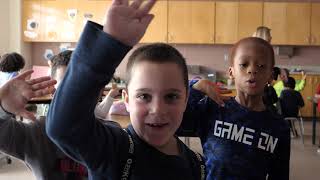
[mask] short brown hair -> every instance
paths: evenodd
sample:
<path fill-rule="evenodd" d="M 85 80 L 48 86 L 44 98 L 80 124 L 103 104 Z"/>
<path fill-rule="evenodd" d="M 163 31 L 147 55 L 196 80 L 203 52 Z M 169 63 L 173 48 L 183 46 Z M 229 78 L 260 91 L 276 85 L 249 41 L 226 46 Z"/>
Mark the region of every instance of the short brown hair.
<path fill-rule="evenodd" d="M 260 50 L 259 52 L 269 55 L 271 59 L 272 67 L 274 67 L 275 63 L 275 57 L 273 47 L 266 41 L 260 38 L 254 37 L 248 37 L 240 40 L 231 48 L 230 57 L 230 66 L 233 66 L 234 62 L 234 60 L 236 53 L 237 49 L 239 48 L 241 44 L 249 43 L 253 43 L 257 45 L 255 48 L 261 48 L 258 50 Z"/>
<path fill-rule="evenodd" d="M 152 43 L 154 44 L 145 45 L 140 47 L 135 50 L 134 51 L 129 58 L 126 69 L 126 80 L 128 85 L 130 83 L 133 66 L 141 62 L 146 62 L 162 64 L 163 63 L 173 63 L 178 65 L 181 71 L 182 75 L 184 79 L 184 83 L 187 90 L 188 90 L 188 72 L 186 62 L 184 58 L 178 50 L 171 46 L 167 44 L 163 43 Z"/>
<path fill-rule="evenodd" d="M 19 54 L 15 52 L 11 53 L 8 53 L 2 56 L 0 60 L 0 71 L 5 72 L 16 72 L 24 68 L 25 64 L 25 60 L 22 55 Z"/>
<path fill-rule="evenodd" d="M 74 52 L 70 50 L 65 50 L 65 51 L 58 53 L 60 54 L 55 55 L 50 59 L 52 62 L 51 73 L 51 77 L 54 78 L 56 74 L 57 69 L 62 66 L 66 66 L 67 67 L 70 61 L 72 53 Z"/>

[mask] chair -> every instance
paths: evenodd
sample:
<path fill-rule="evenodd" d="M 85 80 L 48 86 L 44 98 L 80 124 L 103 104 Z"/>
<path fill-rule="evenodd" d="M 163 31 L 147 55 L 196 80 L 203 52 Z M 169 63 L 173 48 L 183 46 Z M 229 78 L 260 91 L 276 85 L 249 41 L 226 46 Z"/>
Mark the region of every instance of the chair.
<path fill-rule="evenodd" d="M 298 121 L 299 125 L 299 128 L 302 142 L 304 145 L 304 132 L 303 119 L 301 115 L 300 109 L 299 108 L 299 113 L 298 117 L 285 117 L 284 119 L 288 121 L 289 123 L 290 121 L 291 126 L 291 130 L 293 135 L 296 137 L 298 136 L 297 132 L 295 131 L 295 127 L 294 122 L 297 121 Z"/>

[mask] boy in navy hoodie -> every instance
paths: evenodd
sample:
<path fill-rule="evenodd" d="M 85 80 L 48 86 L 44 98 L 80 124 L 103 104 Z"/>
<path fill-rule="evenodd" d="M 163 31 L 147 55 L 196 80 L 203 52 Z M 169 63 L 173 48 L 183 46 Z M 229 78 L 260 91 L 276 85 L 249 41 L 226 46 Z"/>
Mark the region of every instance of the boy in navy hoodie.
<path fill-rule="evenodd" d="M 188 80 L 186 63 L 181 54 L 171 46 L 164 44 L 152 44 L 140 47 L 131 54 L 127 66 L 127 79 L 128 87 L 125 93 L 125 102 L 130 115 L 131 125 L 125 130 L 118 127 L 103 124 L 95 120 L 94 111 L 100 91 L 110 80 L 116 68 L 127 53 L 142 38 L 147 27 L 154 16 L 148 13 L 156 1 L 150 0 L 142 5 L 143 0 L 135 0 L 129 5 L 129 0 L 114 0 L 107 14 L 107 21 L 104 27 L 91 22 L 87 24 L 72 58 L 63 81 L 56 92 L 48 114 L 47 132 L 49 137 L 65 152 L 78 161 L 85 165 L 88 169 L 90 179 L 128 179 L 151 180 L 196 180 L 205 179 L 205 172 L 204 163 L 200 155 L 194 153 L 175 136 L 175 132 L 180 125 L 187 102 L 188 88 Z"/>
<path fill-rule="evenodd" d="M 212 180 L 224 179 L 225 180 L 232 180 L 236 179 L 247 180 L 251 179 L 258 180 L 273 179 L 289 180 L 290 138 L 290 132 L 288 124 L 274 112 L 268 110 L 263 101 L 264 88 L 267 83 L 272 80 L 272 69 L 275 62 L 273 48 L 269 43 L 259 38 L 250 37 L 241 40 L 232 47 L 229 73 L 230 77 L 234 79 L 237 92 L 236 97 L 223 101 L 207 80 L 192 81 L 190 84 L 190 91 L 187 108 L 184 115 L 182 130 L 191 132 L 200 137 L 206 161 L 207 175 L 207 179 Z"/>

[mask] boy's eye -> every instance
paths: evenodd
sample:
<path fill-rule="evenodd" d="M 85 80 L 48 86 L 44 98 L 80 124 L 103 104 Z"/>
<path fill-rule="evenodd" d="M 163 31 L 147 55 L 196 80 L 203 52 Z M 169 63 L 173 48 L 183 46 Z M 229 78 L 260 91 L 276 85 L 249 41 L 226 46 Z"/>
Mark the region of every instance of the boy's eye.
<path fill-rule="evenodd" d="M 170 103 L 171 102 L 172 102 L 180 98 L 180 96 L 179 95 L 174 93 L 169 93 L 171 94 L 167 94 L 165 97 L 165 100 Z"/>
<path fill-rule="evenodd" d="M 141 100 L 142 101 L 147 101 L 147 102 L 151 101 L 151 95 L 147 94 L 139 94 L 138 96 L 137 94 L 137 99 Z"/>
<path fill-rule="evenodd" d="M 265 66 L 261 64 L 262 65 L 258 65 L 259 68 L 264 68 Z"/>
<path fill-rule="evenodd" d="M 244 68 L 247 67 L 247 64 L 245 63 L 241 64 L 239 64 L 240 68 Z"/>

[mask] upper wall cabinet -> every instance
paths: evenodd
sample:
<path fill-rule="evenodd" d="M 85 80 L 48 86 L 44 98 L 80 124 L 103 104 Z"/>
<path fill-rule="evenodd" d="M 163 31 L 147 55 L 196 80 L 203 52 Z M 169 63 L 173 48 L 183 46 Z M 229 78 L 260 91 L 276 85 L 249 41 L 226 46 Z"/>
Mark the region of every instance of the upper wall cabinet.
<path fill-rule="evenodd" d="M 320 45 L 320 3 L 312 3 L 311 20 L 311 27 L 310 44 L 313 45 Z"/>
<path fill-rule="evenodd" d="M 263 18 L 263 3 L 261 2 L 239 2 L 238 19 L 238 40 L 243 38 L 252 36 L 255 31 L 256 31 L 257 27 L 262 26 Z"/>
<path fill-rule="evenodd" d="M 216 43 L 223 44 L 232 44 L 242 38 L 252 36 L 256 29 L 258 27 L 262 25 L 263 7 L 263 2 L 216 2 Z"/>
<path fill-rule="evenodd" d="M 57 42 L 76 42 L 79 36 L 78 32 L 77 21 L 79 18 L 78 9 L 76 0 L 41 0 L 41 19 L 40 23 L 44 34 L 44 41 Z"/>
<path fill-rule="evenodd" d="M 264 5 L 264 25 L 271 29 L 272 39 L 272 44 L 289 45 L 309 45 L 310 27 L 310 21 L 311 3 L 281 3 L 265 2 Z"/>
<path fill-rule="evenodd" d="M 310 41 L 310 24 L 311 8 L 311 4 L 309 3 L 288 3 L 287 6 L 287 43 L 285 44 L 294 45 L 309 45 Z"/>
<path fill-rule="evenodd" d="M 237 41 L 238 35 L 238 7 L 239 3 L 237 2 L 216 2 L 216 25 L 215 42 L 219 44 L 232 44 Z"/>
<path fill-rule="evenodd" d="M 152 7 L 151 13 L 155 15 L 155 16 L 148 28 L 144 36 L 141 41 L 142 43 L 161 42 L 167 42 L 168 22 L 168 2 L 163 0 L 164 1 L 157 1 L 153 8 Z"/>
<path fill-rule="evenodd" d="M 23 1 L 22 21 L 22 32 L 23 40 L 27 42 L 34 41 L 41 41 L 42 33 L 40 24 L 41 16 L 41 11 L 40 0 L 30 0 L 26 1 L 27 0 Z"/>
<path fill-rule="evenodd" d="M 168 1 L 168 43 L 183 43 L 206 44 L 210 44 L 214 43 L 214 23 L 215 2 L 208 0 L 198 0 L 190 1 L 184 0 L 186 1 Z"/>

